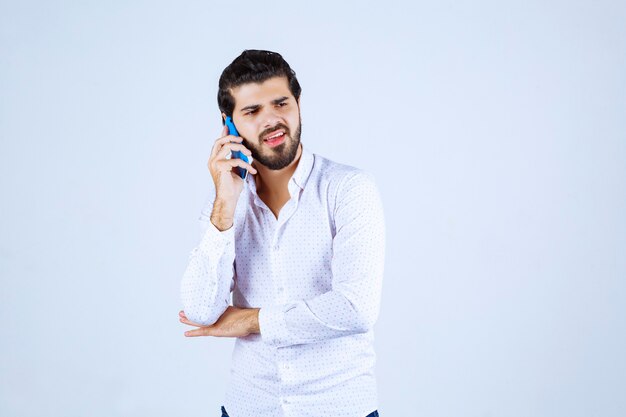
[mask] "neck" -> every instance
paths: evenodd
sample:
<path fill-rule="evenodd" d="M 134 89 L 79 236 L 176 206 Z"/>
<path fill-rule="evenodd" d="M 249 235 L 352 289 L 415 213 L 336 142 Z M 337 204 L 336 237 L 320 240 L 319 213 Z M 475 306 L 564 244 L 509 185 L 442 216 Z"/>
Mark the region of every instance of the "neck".
<path fill-rule="evenodd" d="M 294 160 L 287 166 L 279 170 L 271 170 L 265 166 L 253 160 L 253 166 L 257 169 L 257 173 L 254 177 L 257 189 L 257 193 L 268 194 L 272 195 L 277 194 L 288 193 L 288 183 L 297 167 L 302 153 L 302 143 L 300 143 Z"/>

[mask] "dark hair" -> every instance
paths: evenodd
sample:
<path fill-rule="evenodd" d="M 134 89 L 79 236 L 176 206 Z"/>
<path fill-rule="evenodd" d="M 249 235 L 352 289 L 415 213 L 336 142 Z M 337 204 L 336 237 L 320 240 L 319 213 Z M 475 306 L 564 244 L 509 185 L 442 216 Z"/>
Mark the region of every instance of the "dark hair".
<path fill-rule="evenodd" d="M 261 83 L 273 77 L 280 76 L 286 76 L 290 91 L 296 100 L 298 100 L 301 92 L 301 88 L 296 77 L 295 73 L 279 53 L 263 50 L 244 50 L 239 56 L 232 61 L 223 71 L 219 80 L 219 86 L 217 98 L 220 111 L 232 117 L 235 105 L 234 97 L 230 94 L 230 89 L 248 83 Z M 221 123 L 224 124 L 223 118 Z"/>

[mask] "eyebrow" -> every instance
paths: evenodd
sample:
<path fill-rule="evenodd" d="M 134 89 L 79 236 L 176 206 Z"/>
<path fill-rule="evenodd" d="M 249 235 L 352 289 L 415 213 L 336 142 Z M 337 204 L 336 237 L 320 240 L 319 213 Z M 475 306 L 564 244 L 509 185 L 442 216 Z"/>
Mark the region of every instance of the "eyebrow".
<path fill-rule="evenodd" d="M 261 107 L 261 105 L 257 104 L 253 105 L 251 105 L 244 107 L 239 111 L 242 112 L 243 112 L 247 110 L 255 110 Z M 272 104 L 275 105 L 280 103 L 288 99 L 287 95 L 282 97 L 278 98 L 271 101 Z"/>

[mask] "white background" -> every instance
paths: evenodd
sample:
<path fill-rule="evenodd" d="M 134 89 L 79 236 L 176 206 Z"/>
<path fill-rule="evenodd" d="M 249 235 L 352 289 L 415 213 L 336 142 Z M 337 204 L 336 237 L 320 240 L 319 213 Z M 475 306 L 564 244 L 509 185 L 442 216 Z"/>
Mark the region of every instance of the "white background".
<path fill-rule="evenodd" d="M 373 172 L 384 200 L 388 241 L 382 307 L 375 331 L 381 416 L 467 417 L 618 417 L 626 414 L 626 7 L 622 1 L 526 1 L 451 2 L 274 2 L 124 1 L 56 2 L 2 1 L 0 8 L 0 321 L 0 416 L 218 416 L 228 377 L 233 339 L 183 337 L 187 327 L 178 322 L 180 277 L 201 234 L 197 219 L 211 180 L 206 164 L 213 142 L 222 132 L 216 98 L 220 71 L 246 48 L 279 51 L 296 72 L 302 87 L 302 142 L 317 154 Z"/>

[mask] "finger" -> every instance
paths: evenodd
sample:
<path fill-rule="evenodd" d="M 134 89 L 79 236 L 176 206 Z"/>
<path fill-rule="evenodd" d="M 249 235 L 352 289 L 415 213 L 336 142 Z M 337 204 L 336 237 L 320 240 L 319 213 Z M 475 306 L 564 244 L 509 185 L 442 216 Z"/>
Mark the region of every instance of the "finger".
<path fill-rule="evenodd" d="M 193 322 L 186 318 L 182 318 L 182 317 L 178 320 L 182 323 L 193 326 L 198 327 L 202 327 L 202 325 L 197 323 Z"/>
<path fill-rule="evenodd" d="M 187 331 L 183 334 L 188 337 L 207 336 L 211 335 L 211 327 L 201 327 L 201 328 L 188 331 Z"/>
<path fill-rule="evenodd" d="M 194 326 L 199 327 L 204 326 L 204 324 L 197 323 L 194 321 L 189 320 L 187 317 L 182 316 L 177 319 L 182 323 L 189 324 L 190 326 Z"/>
<path fill-rule="evenodd" d="M 187 318 L 184 312 L 184 310 L 180 310 L 182 311 L 179 311 L 179 321 L 185 324 L 192 325 L 198 327 L 204 326 L 200 324 L 192 321 Z"/>
<path fill-rule="evenodd" d="M 225 143 L 222 147 L 216 154 L 223 157 L 221 158 L 230 159 L 231 151 L 240 151 L 246 155 L 251 156 L 251 151 L 242 144 L 238 143 Z"/>
<path fill-rule="evenodd" d="M 220 160 L 215 163 L 219 171 L 226 171 L 231 172 L 233 167 L 237 166 L 245 169 L 249 171 L 250 173 L 255 174 L 257 173 L 257 170 L 250 164 L 238 158 L 231 159 L 225 160 Z"/>
<path fill-rule="evenodd" d="M 212 157 L 217 153 L 219 152 L 221 148 L 225 143 L 234 142 L 238 143 L 244 140 L 243 139 L 243 138 L 239 136 L 228 135 L 218 139 L 215 141 L 212 149 L 211 154 Z"/>
<path fill-rule="evenodd" d="M 230 135 L 226 135 L 226 136 L 219 138 L 215 141 L 213 146 L 212 149 L 211 155 L 215 155 L 221 148 L 225 143 L 236 142 L 234 143 L 239 143 L 243 141 L 243 138 L 239 136 Z"/>

